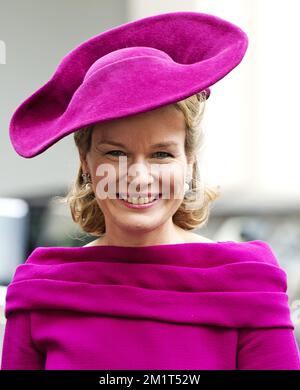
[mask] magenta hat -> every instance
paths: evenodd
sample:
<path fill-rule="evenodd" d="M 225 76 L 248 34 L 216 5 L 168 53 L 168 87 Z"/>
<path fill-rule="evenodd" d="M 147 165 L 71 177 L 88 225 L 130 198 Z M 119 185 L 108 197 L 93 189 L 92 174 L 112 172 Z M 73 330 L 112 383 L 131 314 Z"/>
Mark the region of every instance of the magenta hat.
<path fill-rule="evenodd" d="M 248 36 L 237 26 L 216 16 L 194 12 L 173 12 L 151 16 L 121 25 L 101 33 L 80 44 L 62 59 L 51 79 L 25 100 L 15 111 L 10 122 L 10 138 L 15 151 L 23 157 L 30 158 L 42 153 L 57 141 L 87 125 L 124 117 L 152 110 L 184 99 L 194 94 L 205 91 L 208 99 L 210 92 L 209 87 L 224 77 L 240 63 L 244 56 L 248 46 Z"/>

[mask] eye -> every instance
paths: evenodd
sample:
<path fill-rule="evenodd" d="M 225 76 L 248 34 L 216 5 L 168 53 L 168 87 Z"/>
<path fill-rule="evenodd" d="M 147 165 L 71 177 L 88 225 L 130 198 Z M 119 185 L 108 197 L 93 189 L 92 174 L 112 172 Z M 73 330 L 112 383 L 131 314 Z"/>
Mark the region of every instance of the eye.
<path fill-rule="evenodd" d="M 159 154 L 162 155 L 163 159 L 165 157 L 172 157 L 174 156 L 167 152 L 160 152 L 162 151 L 154 153 L 155 155 Z M 118 155 L 114 153 L 122 153 L 126 154 L 125 153 L 119 150 L 113 150 L 108 152 L 105 154 L 109 154 L 117 157 Z"/>
<path fill-rule="evenodd" d="M 158 153 L 165 155 L 167 155 L 168 158 L 168 156 L 173 157 L 170 153 L 166 152 L 157 152 L 153 154 L 160 154 Z"/>
<path fill-rule="evenodd" d="M 106 153 L 106 154 L 119 153 L 117 152 L 123 153 L 125 153 L 119 150 L 112 150 L 114 151 L 110 151 Z M 113 154 L 113 156 L 117 156 L 114 154 Z"/>

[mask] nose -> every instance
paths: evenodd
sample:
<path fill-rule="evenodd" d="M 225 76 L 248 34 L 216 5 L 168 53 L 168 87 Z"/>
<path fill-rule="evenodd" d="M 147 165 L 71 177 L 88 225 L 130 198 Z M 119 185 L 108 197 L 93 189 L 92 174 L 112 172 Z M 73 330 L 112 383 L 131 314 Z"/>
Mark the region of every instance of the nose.
<path fill-rule="evenodd" d="M 139 157 L 134 159 L 130 165 L 128 165 L 128 178 L 129 188 L 133 193 L 137 191 L 141 193 L 146 192 L 146 193 L 151 192 L 149 187 L 155 183 L 155 178 L 152 176 L 155 175 L 155 170 L 153 166 L 143 159 L 143 157 Z M 157 193 L 159 189 L 158 187 Z"/>

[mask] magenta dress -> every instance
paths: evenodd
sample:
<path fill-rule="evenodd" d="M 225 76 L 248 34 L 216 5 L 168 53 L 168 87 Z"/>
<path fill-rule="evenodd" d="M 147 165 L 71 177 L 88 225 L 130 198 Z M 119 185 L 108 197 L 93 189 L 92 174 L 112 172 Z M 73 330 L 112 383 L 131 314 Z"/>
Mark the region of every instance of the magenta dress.
<path fill-rule="evenodd" d="M 5 313 L 7 319 L 4 338 L 1 369 L 17 369 L 46 370 L 57 369 L 80 370 L 141 369 L 256 370 L 300 370 L 300 359 L 288 302 L 286 273 L 280 266 L 269 244 L 260 240 L 245 242 L 187 243 L 134 247 L 110 246 L 70 247 L 38 247 L 30 254 L 25 263 L 18 266 L 7 291 Z"/>

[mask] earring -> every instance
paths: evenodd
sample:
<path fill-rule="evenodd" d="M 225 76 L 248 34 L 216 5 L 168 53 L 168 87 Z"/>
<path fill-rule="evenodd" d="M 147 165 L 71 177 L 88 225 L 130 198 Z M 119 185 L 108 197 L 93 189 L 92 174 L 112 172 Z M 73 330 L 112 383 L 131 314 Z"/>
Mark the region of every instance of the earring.
<path fill-rule="evenodd" d="M 85 185 L 85 189 L 86 191 L 90 191 L 92 190 L 91 177 L 89 173 L 84 173 L 82 174 L 83 182 L 84 187 Z"/>
<path fill-rule="evenodd" d="M 184 199 L 188 199 L 189 195 L 191 194 L 192 190 L 190 190 L 189 185 L 189 183 L 187 182 L 185 182 L 184 187 Z"/>
<path fill-rule="evenodd" d="M 184 185 L 184 193 L 186 194 L 189 190 L 189 186 L 188 182 L 185 182 Z"/>
<path fill-rule="evenodd" d="M 185 179 L 184 188 L 184 198 L 187 198 L 189 193 L 191 192 L 189 182 L 190 184 L 191 178 L 191 173 L 189 170 Z"/>

